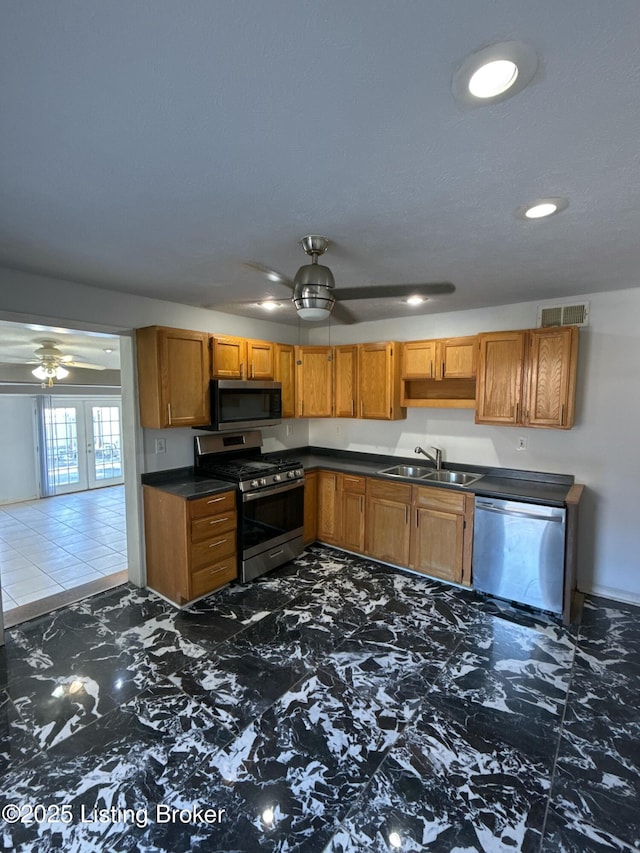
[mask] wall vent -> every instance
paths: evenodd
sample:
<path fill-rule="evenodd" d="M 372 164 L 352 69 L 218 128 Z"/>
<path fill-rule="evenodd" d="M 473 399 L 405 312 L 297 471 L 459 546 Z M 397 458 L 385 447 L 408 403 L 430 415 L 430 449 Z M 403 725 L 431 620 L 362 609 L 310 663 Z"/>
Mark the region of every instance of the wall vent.
<path fill-rule="evenodd" d="M 574 325 L 583 327 L 588 325 L 589 311 L 590 302 L 586 302 L 578 304 L 568 304 L 545 306 L 538 306 L 537 327 L 547 327 L 567 325 Z"/>

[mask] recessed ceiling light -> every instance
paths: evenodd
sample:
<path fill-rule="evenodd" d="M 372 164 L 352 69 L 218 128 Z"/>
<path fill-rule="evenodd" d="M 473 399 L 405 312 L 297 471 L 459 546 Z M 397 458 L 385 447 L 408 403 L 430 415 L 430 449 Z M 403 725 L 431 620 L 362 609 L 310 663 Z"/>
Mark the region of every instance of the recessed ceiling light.
<path fill-rule="evenodd" d="M 272 311 L 280 307 L 281 307 L 281 303 L 273 300 L 266 300 L 261 302 L 257 302 L 256 305 L 268 311 Z"/>
<path fill-rule="evenodd" d="M 488 46 L 469 56 L 455 71 L 452 82 L 452 91 L 457 101 L 465 106 L 475 106 L 497 102 L 513 95 L 525 88 L 535 75 L 538 63 L 537 56 L 533 49 L 519 41 L 509 41 Z"/>
<path fill-rule="evenodd" d="M 518 74 L 518 67 L 512 60 L 500 59 L 486 63 L 473 73 L 468 84 L 468 90 L 475 97 L 484 99 L 496 97 L 509 89 L 516 81 Z"/>
<path fill-rule="evenodd" d="M 427 299 L 419 295 L 413 295 L 406 299 L 407 304 L 414 306 L 421 304 Z"/>
<path fill-rule="evenodd" d="M 516 210 L 516 217 L 529 220 L 545 218 L 562 211 L 566 209 L 569 203 L 566 198 L 558 197 L 549 197 L 535 200 L 536 201 L 523 205 Z"/>

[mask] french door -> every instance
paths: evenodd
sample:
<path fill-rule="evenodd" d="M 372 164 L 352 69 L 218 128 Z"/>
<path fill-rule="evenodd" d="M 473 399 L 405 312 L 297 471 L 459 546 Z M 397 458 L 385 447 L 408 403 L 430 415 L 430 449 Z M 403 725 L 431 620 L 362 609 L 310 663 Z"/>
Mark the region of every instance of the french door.
<path fill-rule="evenodd" d="M 110 398 L 101 399 L 95 398 L 81 400 L 70 398 L 52 398 L 42 411 L 44 422 L 43 473 L 43 493 L 50 495 L 76 491 L 81 491 L 124 482 L 121 454 L 122 440 L 121 402 L 119 398 Z"/>

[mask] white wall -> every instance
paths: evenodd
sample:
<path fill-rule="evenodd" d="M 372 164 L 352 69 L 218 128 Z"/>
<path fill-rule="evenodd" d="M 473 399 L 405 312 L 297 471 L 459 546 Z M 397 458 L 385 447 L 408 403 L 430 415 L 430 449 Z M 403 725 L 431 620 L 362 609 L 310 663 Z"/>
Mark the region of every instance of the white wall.
<path fill-rule="evenodd" d="M 369 422 L 342 420 L 313 421 L 310 428 L 310 444 L 412 457 L 415 444 L 442 446 L 447 461 L 571 474 L 587 487 L 581 510 L 579 546 L 579 588 L 625 600 L 640 602 L 640 526 L 637 491 L 640 474 L 640 456 L 636 444 L 640 415 L 640 288 L 587 296 L 591 304 L 590 326 L 580 332 L 576 425 L 569 431 L 475 425 L 473 410 L 437 409 L 408 409 L 406 422 Z M 414 318 L 401 321 L 387 321 L 332 328 L 332 342 L 427 339 L 501 329 L 533 328 L 536 324 L 537 303 L 521 303 L 516 305 Z M 318 329 L 311 333 L 311 343 L 323 343 L 326 330 Z M 516 450 L 516 441 L 520 435 L 527 437 L 528 447 L 523 453 Z M 583 301 L 579 296 L 570 303 Z"/>
<path fill-rule="evenodd" d="M 36 460 L 34 426 L 34 398 L 30 396 L 14 395 L 16 396 L 1 395 L 0 403 L 0 504 L 36 499 L 38 495 L 37 464 Z"/>

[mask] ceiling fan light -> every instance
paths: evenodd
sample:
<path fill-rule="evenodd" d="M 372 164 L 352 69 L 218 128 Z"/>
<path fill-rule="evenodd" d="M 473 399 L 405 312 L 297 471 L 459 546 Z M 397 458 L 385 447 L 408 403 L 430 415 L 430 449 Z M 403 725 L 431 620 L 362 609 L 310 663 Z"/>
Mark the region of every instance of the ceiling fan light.
<path fill-rule="evenodd" d="M 59 380 L 65 378 L 69 375 L 69 371 L 59 365 L 47 365 L 41 364 L 32 371 L 32 375 L 41 381 L 50 380 L 51 385 L 54 378 Z"/>
<path fill-rule="evenodd" d="M 292 299 L 299 316 L 303 319 L 313 321 L 319 321 L 328 318 L 335 303 L 335 298 L 332 288 L 323 285 L 311 284 L 310 285 L 296 286 Z"/>
<path fill-rule="evenodd" d="M 321 321 L 329 318 L 330 314 L 330 309 L 323 307 L 301 307 L 297 309 L 298 316 L 302 319 L 309 321 Z"/>

